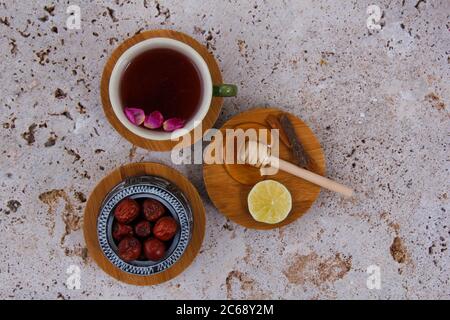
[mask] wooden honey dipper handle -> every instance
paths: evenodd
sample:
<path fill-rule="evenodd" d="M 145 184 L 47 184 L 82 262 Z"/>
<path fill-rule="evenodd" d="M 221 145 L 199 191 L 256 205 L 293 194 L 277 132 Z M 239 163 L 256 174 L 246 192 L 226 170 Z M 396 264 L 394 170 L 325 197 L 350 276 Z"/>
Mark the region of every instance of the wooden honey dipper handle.
<path fill-rule="evenodd" d="M 265 144 L 255 141 L 248 141 L 239 151 L 239 158 L 246 163 L 260 168 L 263 174 L 265 167 L 270 166 L 270 167 L 277 168 L 327 189 L 341 194 L 347 197 L 351 197 L 354 194 L 352 189 L 327 178 L 297 166 L 284 160 L 278 158 L 271 155 L 270 148 Z"/>
<path fill-rule="evenodd" d="M 353 194 L 353 190 L 350 188 L 334 181 L 312 172 L 299 167 L 293 164 L 281 159 L 271 157 L 271 166 L 276 167 L 281 170 L 289 173 L 327 189 L 341 194 L 347 197 L 351 197 Z"/>

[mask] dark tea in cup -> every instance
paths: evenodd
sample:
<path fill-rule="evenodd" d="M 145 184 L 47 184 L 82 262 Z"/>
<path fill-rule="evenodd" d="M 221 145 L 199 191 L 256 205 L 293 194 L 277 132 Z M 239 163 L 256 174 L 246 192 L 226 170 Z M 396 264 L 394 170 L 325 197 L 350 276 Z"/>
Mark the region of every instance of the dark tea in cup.
<path fill-rule="evenodd" d="M 186 121 L 192 118 L 197 112 L 201 102 L 203 92 L 201 77 L 198 69 L 189 57 L 175 50 L 166 48 L 156 48 L 143 52 L 131 60 L 124 72 L 120 81 L 120 97 L 123 107 L 140 108 L 144 110 L 145 114 L 149 114 L 155 111 L 159 111 L 166 119 L 171 118 L 179 118 Z"/>

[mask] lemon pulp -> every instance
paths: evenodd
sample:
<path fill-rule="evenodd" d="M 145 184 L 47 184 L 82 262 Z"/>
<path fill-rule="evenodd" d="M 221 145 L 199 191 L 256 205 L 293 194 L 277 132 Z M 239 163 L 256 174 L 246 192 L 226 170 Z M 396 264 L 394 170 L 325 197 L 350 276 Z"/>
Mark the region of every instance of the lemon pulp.
<path fill-rule="evenodd" d="M 292 198 L 288 189 L 282 184 L 273 180 L 266 180 L 258 183 L 254 186 L 248 195 L 248 205 L 249 211 L 253 218 L 257 221 L 270 224 L 275 224 L 285 220 L 292 208 Z"/>

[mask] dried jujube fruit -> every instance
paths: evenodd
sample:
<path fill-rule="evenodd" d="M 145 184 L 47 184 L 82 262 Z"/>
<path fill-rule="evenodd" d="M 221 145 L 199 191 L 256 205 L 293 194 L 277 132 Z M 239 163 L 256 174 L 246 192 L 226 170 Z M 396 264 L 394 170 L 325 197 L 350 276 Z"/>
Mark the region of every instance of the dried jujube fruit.
<path fill-rule="evenodd" d="M 176 219 L 170 216 L 165 216 L 168 212 L 165 206 L 160 202 L 154 199 L 145 199 L 142 203 L 130 198 L 126 198 L 117 205 L 114 211 L 115 220 L 112 233 L 113 237 L 118 244 L 118 254 L 122 260 L 128 262 L 136 260 L 147 260 L 158 261 L 165 257 L 166 251 L 166 247 L 171 244 L 168 242 L 172 240 L 179 229 L 179 225 Z"/>
<path fill-rule="evenodd" d="M 143 204 L 143 210 L 144 216 L 148 221 L 153 222 L 157 221 L 158 219 L 164 215 L 166 210 L 164 206 L 158 201 L 153 199 L 146 199 Z"/>
<path fill-rule="evenodd" d="M 125 237 L 125 238 L 121 240 L 118 246 L 119 254 L 119 255 L 123 260 L 127 262 L 135 260 L 137 260 L 140 256 L 142 248 L 141 242 L 137 239 L 133 237 Z"/>
<path fill-rule="evenodd" d="M 174 218 L 167 216 L 159 219 L 156 223 L 153 229 L 153 233 L 155 237 L 163 241 L 167 241 L 173 238 L 175 235 L 178 229 L 178 224 Z"/>
<path fill-rule="evenodd" d="M 114 239 L 118 241 L 122 240 L 125 237 L 129 236 L 133 236 L 133 228 L 130 226 L 119 223 L 115 223 L 113 227 L 113 232 L 112 234 Z"/>
<path fill-rule="evenodd" d="M 146 257 L 150 260 L 155 261 L 157 261 L 163 258 L 165 253 L 165 246 L 163 242 L 155 238 L 151 238 L 147 240 L 146 240 L 144 244 L 144 253 Z"/>
<path fill-rule="evenodd" d="M 136 224 L 134 228 L 135 232 L 135 233 L 138 237 L 145 238 L 151 235 L 151 226 L 149 222 L 145 220 L 143 220 Z"/>
<path fill-rule="evenodd" d="M 119 203 L 115 209 L 114 214 L 117 221 L 123 224 L 127 224 L 133 221 L 139 214 L 140 209 L 139 205 L 135 200 L 128 198 L 126 198 Z"/>

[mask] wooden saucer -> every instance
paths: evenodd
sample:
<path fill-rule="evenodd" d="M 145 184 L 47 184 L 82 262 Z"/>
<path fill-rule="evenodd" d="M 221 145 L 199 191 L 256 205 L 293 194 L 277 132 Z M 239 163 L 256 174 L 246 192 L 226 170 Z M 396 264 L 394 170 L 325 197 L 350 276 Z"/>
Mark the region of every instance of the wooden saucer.
<path fill-rule="evenodd" d="M 104 112 L 108 120 L 121 136 L 128 140 L 131 143 L 142 148 L 158 151 L 168 151 L 174 148 L 181 141 L 185 142 L 190 140 L 183 140 L 188 137 L 181 137 L 176 141 L 160 141 L 145 139 L 129 131 L 119 120 L 114 113 L 109 97 L 109 83 L 111 74 L 117 61 L 124 52 L 135 44 L 148 39 L 158 37 L 164 37 L 173 39 L 184 42 L 196 50 L 203 58 L 207 64 L 211 74 L 213 84 L 222 84 L 222 76 L 215 58 L 208 52 L 207 48 L 191 37 L 183 33 L 170 30 L 152 30 L 140 33 L 126 40 L 114 51 L 104 67 L 101 83 L 101 96 Z M 223 98 L 219 97 L 213 97 L 210 108 L 206 116 L 202 122 L 202 127 L 203 133 L 214 125 L 220 112 L 223 102 Z M 189 132 L 191 144 L 195 143 L 193 131 Z M 184 143 L 183 147 L 188 146 Z"/>
<path fill-rule="evenodd" d="M 205 164 L 203 170 L 205 185 L 210 198 L 219 211 L 231 220 L 245 227 L 255 229 L 270 229 L 277 228 L 291 223 L 302 216 L 312 205 L 320 193 L 320 187 L 282 171 L 272 176 L 260 177 L 258 169 L 247 165 L 237 164 Z M 254 220 L 248 210 L 247 199 L 248 193 L 257 182 L 266 179 L 276 180 L 286 186 L 292 195 L 292 211 L 284 221 L 274 225 L 258 222 Z M 324 176 L 326 170 L 323 151 L 319 142 L 309 127 L 300 119 L 292 114 L 288 114 L 289 118 L 293 124 L 298 138 L 312 161 L 312 165 L 308 169 Z M 227 121 L 221 129 L 222 134 L 227 129 L 244 129 L 253 128 L 258 129 L 262 128 L 271 129 L 265 120 L 270 115 L 278 116 L 285 112 L 276 108 L 256 108 L 240 114 Z M 279 154 L 280 158 L 290 162 L 294 162 L 291 150 L 280 141 Z"/>
<path fill-rule="evenodd" d="M 116 169 L 99 182 L 90 195 L 85 209 L 83 230 L 86 243 L 89 254 L 100 267 L 107 273 L 118 280 L 129 284 L 145 286 L 159 284 L 169 280 L 175 277 L 185 270 L 193 261 L 200 249 L 204 237 L 205 229 L 205 212 L 202 201 L 195 187 L 182 175 L 176 170 L 164 165 L 156 163 L 132 163 Z M 180 259 L 172 266 L 168 269 L 158 274 L 146 276 L 135 275 L 124 272 L 112 264 L 103 253 L 100 247 L 97 234 L 97 219 L 101 205 L 105 197 L 111 190 L 114 187 L 126 178 L 140 175 L 153 175 L 162 177 L 174 183 L 181 190 L 188 200 L 191 206 L 193 214 L 193 231 L 191 240 L 186 250 Z"/>

